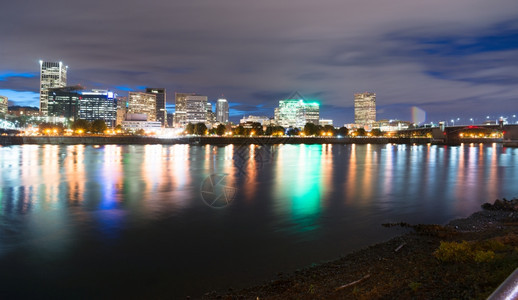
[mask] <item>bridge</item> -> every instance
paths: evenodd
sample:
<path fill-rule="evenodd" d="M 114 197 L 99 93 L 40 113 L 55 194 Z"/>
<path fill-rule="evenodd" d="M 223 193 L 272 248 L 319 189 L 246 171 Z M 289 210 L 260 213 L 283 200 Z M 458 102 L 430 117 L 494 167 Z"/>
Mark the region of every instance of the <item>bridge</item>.
<path fill-rule="evenodd" d="M 15 124 L 6 120 L 0 119 L 0 135 L 8 134 L 14 134 L 19 133 L 19 131 L 16 127 Z"/>
<path fill-rule="evenodd" d="M 398 131 L 399 136 L 410 138 L 415 137 L 424 137 L 432 139 L 434 142 L 452 145 L 468 142 L 485 142 L 489 143 L 496 142 L 502 142 L 505 144 L 518 144 L 518 124 L 499 124 L 497 125 L 469 125 L 451 126 L 442 128 L 438 127 L 427 127 L 410 129 Z"/>

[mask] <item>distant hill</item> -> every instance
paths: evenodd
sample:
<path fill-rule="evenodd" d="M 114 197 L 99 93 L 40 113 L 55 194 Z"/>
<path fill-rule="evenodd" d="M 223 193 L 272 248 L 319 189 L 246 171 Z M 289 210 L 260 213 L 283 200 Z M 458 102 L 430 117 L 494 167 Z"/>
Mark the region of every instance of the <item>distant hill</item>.
<path fill-rule="evenodd" d="M 24 109 L 34 111 L 39 111 L 39 108 L 37 107 L 28 106 L 24 106 L 12 105 L 14 106 L 10 106 L 9 105 L 8 110 L 13 110 Z"/>

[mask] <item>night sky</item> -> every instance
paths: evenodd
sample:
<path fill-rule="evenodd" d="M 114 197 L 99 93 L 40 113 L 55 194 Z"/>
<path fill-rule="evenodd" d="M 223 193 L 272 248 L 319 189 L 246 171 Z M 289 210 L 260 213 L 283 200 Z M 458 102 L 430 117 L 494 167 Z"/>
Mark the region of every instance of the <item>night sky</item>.
<path fill-rule="evenodd" d="M 298 90 L 308 100 L 321 102 L 321 118 L 333 118 L 336 126 L 353 122 L 353 93 L 371 91 L 377 94 L 378 118 L 412 120 L 411 110 L 414 106 L 426 112 L 426 122 L 455 118 L 479 120 L 518 113 L 518 1 L 442 0 L 425 1 L 405 0 L 380 1 L 322 0 L 283 0 L 239 1 L 221 0 L 161 1 L 109 0 L 74 1 L 66 0 L 10 0 L 0 4 L 0 95 L 8 96 L 12 104 L 39 106 L 39 60 L 62 61 L 69 66 L 68 85 L 80 84 L 88 88 L 112 89 L 122 95 L 148 87 L 163 87 L 168 90 L 168 112 L 174 112 L 174 92 L 195 92 L 207 96 L 212 103 L 222 94 L 231 102 L 231 119 L 236 122 L 241 116 L 250 114 L 273 116 L 273 109 L 281 99 Z"/>

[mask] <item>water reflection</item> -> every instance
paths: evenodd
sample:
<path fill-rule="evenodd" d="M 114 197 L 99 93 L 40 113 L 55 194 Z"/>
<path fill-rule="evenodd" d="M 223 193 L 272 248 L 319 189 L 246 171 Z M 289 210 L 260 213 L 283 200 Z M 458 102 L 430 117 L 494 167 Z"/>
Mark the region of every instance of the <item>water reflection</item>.
<path fill-rule="evenodd" d="M 386 235 L 379 230 L 379 224 L 389 221 L 443 223 L 455 217 L 465 216 L 478 209 L 483 202 L 505 197 L 518 197 L 518 149 L 494 145 L 466 144 L 455 147 L 423 145 L 282 145 L 270 146 L 248 145 L 206 146 L 172 145 L 89 146 L 31 145 L 0 147 L 0 262 L 7 253 L 27 252 L 35 255 L 35 275 L 48 268 L 48 261 L 60 261 L 59 266 L 73 266 L 85 257 L 108 264 L 118 253 L 116 249 L 124 249 L 126 255 L 140 256 L 139 250 L 149 254 L 164 248 L 163 257 L 168 257 L 150 268 L 165 267 L 175 274 L 185 274 L 176 266 L 179 256 L 197 276 L 175 279 L 187 282 L 211 281 L 203 276 L 207 268 L 197 263 L 201 249 L 213 249 L 214 245 L 221 246 L 221 261 L 250 261 L 249 256 L 260 257 L 265 253 L 271 265 L 293 261 L 292 267 L 300 267 L 297 263 L 330 259 L 356 247 L 385 239 Z M 229 207 L 217 210 L 204 204 L 201 195 L 201 183 L 212 174 L 225 175 L 227 185 L 237 190 L 236 197 Z M 257 260 L 258 266 L 251 265 L 251 269 L 260 269 L 266 262 Z M 67 275 L 82 271 L 66 267 Z M 305 258 L 300 260 L 289 254 L 296 253 Z M 52 276 L 59 277 L 62 271 L 56 269 Z M 67 261 L 68 257 L 75 257 L 76 261 Z M 91 245 L 83 250 L 79 245 Z M 238 246 L 240 251 L 229 251 Z"/>
<path fill-rule="evenodd" d="M 245 181 L 245 186 L 244 193 L 246 201 L 249 203 L 252 201 L 254 197 L 257 192 L 258 180 L 257 175 L 258 177 L 258 168 L 261 168 L 263 163 L 267 163 L 267 161 L 262 161 L 262 157 L 257 157 L 257 149 L 261 147 L 257 145 L 249 145 L 249 158 L 247 163 L 246 161 L 245 175 L 246 173 Z"/>
<path fill-rule="evenodd" d="M 502 193 L 501 183 L 518 175 L 515 167 L 516 149 L 502 148 L 495 144 L 490 146 L 465 144 L 457 147 L 390 145 L 366 145 L 342 146 L 324 145 L 280 145 L 265 149 L 258 145 L 238 146 L 214 146 L 194 147 L 187 145 L 164 146 L 160 145 L 132 146 L 107 145 L 99 148 L 81 145 L 67 146 L 50 145 L 40 146 L 29 145 L 0 148 L 0 178 L 2 182 L 2 206 L 4 213 L 7 205 L 10 209 L 17 208 L 18 213 L 26 213 L 31 209 L 56 209 L 64 204 L 77 205 L 97 204 L 100 209 L 109 209 L 118 207 L 124 202 L 141 206 L 143 201 L 153 202 L 183 190 L 195 192 L 202 179 L 211 174 L 225 174 L 229 183 L 242 189 L 243 202 L 255 201 L 263 183 L 271 181 L 275 211 L 281 214 L 288 213 L 294 216 L 314 215 L 330 201 L 329 197 L 339 191 L 345 205 L 366 205 L 383 195 L 384 206 L 392 195 L 437 195 L 439 188 L 441 196 L 457 198 L 476 199 L 482 195 L 491 199 Z M 182 198 L 172 197 L 175 203 L 186 202 Z M 274 153 L 266 159 L 264 153 Z M 473 206 L 464 201 L 461 205 Z M 68 203 L 59 203 L 62 199 Z"/>
<path fill-rule="evenodd" d="M 78 204 L 84 201 L 84 197 L 86 180 L 85 167 L 84 157 L 84 153 L 85 145 L 74 145 L 72 146 L 66 146 L 66 157 L 64 163 L 64 173 L 68 183 L 68 190 L 67 197 L 72 204 Z M 35 154 L 38 152 L 34 152 Z"/>
<path fill-rule="evenodd" d="M 273 198 L 275 202 L 275 212 L 282 218 L 288 217 L 289 224 L 286 229 L 298 232 L 304 232 L 316 229 L 319 225 L 317 221 L 321 208 L 322 196 L 328 187 L 323 186 L 326 176 L 331 174 L 325 174 L 324 170 L 330 171 L 324 168 L 329 152 L 323 151 L 323 145 L 283 145 L 278 148 L 276 159 L 273 167 L 275 171 L 273 194 Z"/>
<path fill-rule="evenodd" d="M 345 188 L 346 195 L 345 199 L 347 204 L 351 204 L 351 202 L 356 196 L 355 189 L 356 191 L 356 181 L 357 165 L 358 163 L 356 157 L 356 144 L 352 144 L 350 147 L 348 163 L 348 170 L 346 178 L 346 190 Z"/>
<path fill-rule="evenodd" d="M 102 183 L 101 187 L 102 191 L 102 199 L 99 206 L 103 210 L 115 208 L 120 200 L 117 192 L 123 188 L 122 173 L 122 168 L 121 147 L 116 145 L 106 145 L 104 151 L 104 162 L 100 178 Z"/>

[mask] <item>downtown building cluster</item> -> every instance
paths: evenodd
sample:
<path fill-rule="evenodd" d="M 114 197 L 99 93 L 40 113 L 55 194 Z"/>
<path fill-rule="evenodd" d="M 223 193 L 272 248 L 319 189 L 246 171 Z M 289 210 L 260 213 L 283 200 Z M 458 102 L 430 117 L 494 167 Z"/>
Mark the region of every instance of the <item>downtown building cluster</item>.
<path fill-rule="evenodd" d="M 203 123 L 209 128 L 222 124 L 229 125 L 229 103 L 224 97 L 220 97 L 214 104 L 208 102 L 208 97 L 195 93 L 174 93 L 175 110 L 174 114 L 168 114 L 166 109 L 167 97 L 166 88 L 147 88 L 142 91 L 130 91 L 127 96 L 122 97 L 107 89 L 98 89 L 86 90 L 80 86 L 67 86 L 67 79 L 68 67 L 61 62 L 40 61 L 40 101 L 39 114 L 49 122 L 54 123 L 62 122 L 68 125 L 79 119 L 90 121 L 103 120 L 107 126 L 113 128 L 120 124 L 123 129 L 134 131 L 139 129 L 150 130 L 158 130 L 165 127 L 185 128 L 189 124 Z M 281 126 L 285 128 L 302 128 L 308 123 L 324 126 L 333 124 L 332 120 L 320 119 L 320 105 L 316 102 L 306 101 L 298 92 L 284 99 L 279 100 L 279 105 L 275 108 L 273 117 L 251 115 L 240 120 L 241 124 L 259 123 L 263 126 Z M 354 123 L 347 124 L 347 128 L 360 128 L 371 129 L 391 125 L 376 120 L 376 94 L 369 92 L 354 94 Z M 7 97 L 0 97 L 0 114 L 7 114 Z"/>
<path fill-rule="evenodd" d="M 115 93 L 109 90 L 98 89 L 86 90 L 80 86 L 67 86 L 67 75 L 68 67 L 61 62 L 48 62 L 40 61 L 40 115 L 52 123 L 61 122 L 69 124 L 79 119 L 90 121 L 103 120 L 109 128 L 118 125 L 134 125 L 131 121 L 136 120 L 140 124 L 144 124 L 148 127 L 160 127 L 165 125 L 167 121 L 165 89 L 147 88 L 145 92 L 129 92 L 128 97 L 120 97 Z"/>
<path fill-rule="evenodd" d="M 130 91 L 127 97 L 122 97 L 109 90 L 98 89 L 86 90 L 80 86 L 67 86 L 67 75 L 68 67 L 61 62 L 48 62 L 40 61 L 40 115 L 50 122 L 55 123 L 60 122 L 69 124 L 79 119 L 90 121 L 103 120 L 109 128 L 119 125 L 126 130 L 135 131 L 140 129 L 156 131 L 173 123 L 175 127 L 182 127 L 190 123 L 203 123 L 212 124 L 216 122 L 227 124 L 229 120 L 229 106 L 226 99 L 218 99 L 216 106 L 216 113 L 212 112 L 212 104 L 207 102 L 207 97 L 191 93 L 175 93 L 176 110 L 173 121 L 168 123 L 168 116 L 166 108 L 167 99 L 166 88 L 146 88 L 143 92 Z"/>
<path fill-rule="evenodd" d="M 169 123 L 166 109 L 167 97 L 165 88 L 148 88 L 141 92 L 129 92 L 127 97 L 120 97 L 112 91 L 99 89 L 87 90 L 80 86 L 67 86 L 67 75 L 68 67 L 61 62 L 48 62 L 40 61 L 40 115 L 47 118 L 51 122 L 71 123 L 78 119 L 83 119 L 88 121 L 103 120 L 110 128 L 119 125 L 124 129 L 135 131 L 139 129 L 156 130 L 169 125 L 178 128 L 184 128 L 189 124 L 204 123 L 209 128 L 217 124 L 229 124 L 229 102 L 222 97 L 215 102 L 215 112 L 207 96 L 191 93 L 175 93 L 175 111 Z M 307 123 L 319 124 L 319 104 L 306 102 L 297 92 L 293 98 L 279 100 L 279 105 L 275 110 L 273 118 L 260 123 L 264 125 L 278 125 L 288 128 L 301 128 Z M 253 122 L 254 116 L 250 116 L 248 122 Z"/>

